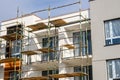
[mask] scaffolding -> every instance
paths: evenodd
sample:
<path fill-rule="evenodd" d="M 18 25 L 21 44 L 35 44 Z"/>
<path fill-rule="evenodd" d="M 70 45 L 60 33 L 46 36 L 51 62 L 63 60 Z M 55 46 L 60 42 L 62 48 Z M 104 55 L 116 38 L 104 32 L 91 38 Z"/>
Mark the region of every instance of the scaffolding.
<path fill-rule="evenodd" d="M 4 77 L 5 80 L 12 79 L 17 80 L 16 75 L 17 74 L 16 71 L 18 72 L 20 80 L 51 80 L 62 78 L 66 78 L 71 77 L 80 76 L 81 78 L 85 76 L 87 77 L 87 80 L 89 80 L 89 65 L 91 65 L 92 59 L 93 58 L 89 55 L 88 46 L 88 30 L 90 30 L 89 25 L 89 21 L 90 19 L 85 16 L 82 15 L 82 11 L 80 6 L 80 9 L 78 13 L 77 11 L 77 14 L 61 18 L 51 18 L 50 14 L 51 10 L 56 10 L 54 9 L 62 8 L 73 5 L 78 4 L 81 6 L 81 2 L 81 1 L 74 3 L 57 7 L 51 8 L 50 7 L 47 9 L 36 11 L 29 14 L 31 14 L 46 11 L 48 11 L 48 19 L 40 21 L 39 20 L 37 24 L 35 24 L 27 26 L 23 26 L 20 28 L 17 26 L 19 25 L 17 21 L 16 31 L 13 33 L 0 36 L 0 38 L 6 41 L 10 45 L 5 46 L 7 47 L 8 46 L 8 54 L 5 59 L 1 59 L 0 62 L 1 63 L 10 64 L 10 70 L 6 69 L 5 71 L 5 75 L 9 73 L 10 71 L 14 71 L 14 75 L 13 77 L 7 76 Z M 75 72 L 59 73 L 55 72 L 54 74 L 50 74 L 50 71 L 48 71 L 48 75 L 44 76 L 31 77 L 27 76 L 26 77 L 22 77 L 23 72 L 24 73 L 28 74 L 28 72 L 40 71 L 49 70 L 53 70 L 65 67 L 69 68 L 70 67 L 77 67 L 75 66 L 79 66 L 81 67 L 81 71 L 79 72 Z M 18 56 L 13 57 L 11 56 L 12 52 L 12 43 L 13 41 L 17 41 L 19 40 L 21 41 L 19 47 L 20 45 L 20 53 L 21 53 L 19 58 L 16 57 Z M 66 36 L 68 35 L 75 32 L 79 32 L 79 41 L 73 43 L 74 36 Z M 40 60 L 33 62 L 31 62 L 31 58 L 33 55 L 37 59 L 37 55 L 46 56 L 43 60 L 40 61 Z M 21 67 L 28 66 L 30 65 L 37 66 L 39 65 L 39 69 L 30 70 L 28 69 L 23 70 L 23 68 Z M 70 54 L 75 52 L 78 51 L 79 49 L 79 55 L 77 56 L 70 56 L 64 57 L 65 55 L 69 53 Z M 40 45 L 43 47 L 38 47 L 33 49 L 30 47 L 35 45 Z M 39 34 L 41 35 L 34 33 L 38 31 L 43 31 L 42 35 L 41 33 Z M 38 41 L 37 43 L 33 43 L 32 40 L 33 39 L 37 39 Z M 82 70 L 84 66 L 87 66 L 87 69 L 86 71 Z M 58 66 L 63 63 L 67 65 L 68 66 Z M 68 26 L 70 25 L 74 26 L 79 25 L 79 26 L 72 28 L 74 27 Z M 53 57 L 54 55 L 54 59 L 53 59 L 50 57 L 51 53 Z M 26 36 L 23 32 L 27 32 L 27 34 Z M 25 59 L 26 61 L 26 57 L 27 59 L 27 60 L 24 64 L 24 60 Z M 26 47 L 29 49 L 24 49 L 22 48 Z M 22 33 L 19 33 L 19 30 L 22 31 Z M 83 37 L 83 30 L 84 32 L 84 36 L 86 37 Z M 70 21 L 67 22 L 68 18 L 69 19 Z M 63 43 L 62 42 L 62 41 L 67 41 Z M 83 50 L 84 52 L 85 55 L 83 55 Z M 64 35 L 66 37 L 61 37 Z M 59 44 L 58 42 L 60 41 L 61 43 Z M 71 20 L 70 19 L 74 19 L 76 20 Z M 14 46 L 18 46 L 17 44 Z M 40 39 L 45 38 L 42 40 Z M 24 56 L 25 58 L 23 59 Z M 78 19 L 79 17 L 79 21 Z"/>
<path fill-rule="evenodd" d="M 4 30 L 2 30 L 0 31 L 1 33 L 1 37 L 0 35 L 1 40 L 1 44 L 5 44 L 4 51 L 4 53 L 2 53 L 2 50 L 1 52 L 2 54 L 0 55 L 4 54 L 5 55 L 3 59 L 3 57 L 1 57 L 0 62 L 0 64 L 4 64 L 4 73 L 3 71 L 4 75 L 4 80 L 14 79 L 14 80 L 18 79 L 16 78 L 17 76 L 17 71 L 18 73 L 22 70 L 21 69 L 22 58 L 19 57 L 18 59 L 18 57 L 14 55 L 13 57 L 12 53 L 13 55 L 12 51 L 13 53 L 12 47 L 13 49 L 13 42 L 15 42 L 14 47 L 18 47 L 18 46 L 17 42 L 16 41 L 20 40 L 21 41 L 24 37 L 22 33 L 21 34 L 22 28 L 22 24 L 21 24 L 17 22 L 13 22 L 15 23 L 11 23 L 7 25 L 14 24 L 15 24 L 15 25 L 9 28 L 9 27 Z M 13 74 L 15 75 L 11 77 L 12 76 L 9 76 L 10 73 Z M 19 45 L 20 47 L 21 45 L 22 44 Z"/>

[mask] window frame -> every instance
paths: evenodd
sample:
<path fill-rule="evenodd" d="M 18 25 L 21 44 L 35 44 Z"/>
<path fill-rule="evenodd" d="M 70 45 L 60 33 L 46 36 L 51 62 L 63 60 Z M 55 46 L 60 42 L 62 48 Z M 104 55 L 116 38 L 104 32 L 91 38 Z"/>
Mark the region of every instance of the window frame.
<path fill-rule="evenodd" d="M 56 56 L 54 55 L 57 55 L 57 52 L 48 52 L 50 53 L 45 54 L 47 53 L 43 53 L 41 57 L 42 61 L 48 61 L 59 60 L 55 58 Z M 51 41 L 49 47 L 52 49 L 57 50 L 59 48 L 58 44 L 59 46 L 58 36 L 51 36 L 49 37 Z M 48 38 L 47 37 L 43 37 L 42 40 L 42 47 L 44 48 L 49 46 L 47 46 L 48 44 Z M 55 40 L 56 40 L 56 41 L 55 42 Z M 49 57 L 49 58 L 48 59 L 48 57 Z"/>
<path fill-rule="evenodd" d="M 86 31 L 82 31 L 82 39 L 80 39 L 80 32 L 73 32 L 73 43 L 75 45 L 76 48 L 74 49 L 74 55 L 76 58 L 77 56 L 81 56 L 80 52 L 82 51 L 82 56 L 86 56 L 86 55 L 92 55 L 92 40 L 91 40 L 91 30 L 87 30 L 87 36 L 86 36 Z M 80 51 L 80 46 L 79 43 L 81 43 L 78 40 L 82 40 L 83 46 L 87 45 L 88 47 L 86 48 L 86 47 L 82 47 L 81 51 Z M 86 41 L 86 37 L 87 37 L 88 40 L 88 42 Z M 87 51 L 88 51 L 88 54 Z M 76 37 L 78 37 L 76 38 Z M 83 36 L 84 36 L 84 37 Z M 88 44 L 87 43 L 88 43 Z M 77 46 L 77 47 L 76 46 Z M 87 54 L 86 54 L 87 53 Z"/>
<path fill-rule="evenodd" d="M 105 24 L 107 22 L 111 23 L 112 26 L 112 21 L 114 21 L 114 20 L 120 20 L 120 18 L 114 18 L 114 19 L 105 20 L 103 21 L 104 23 L 105 46 L 118 45 L 120 44 L 120 42 L 119 43 L 113 43 L 113 40 L 115 40 L 115 39 L 120 39 L 120 36 L 114 37 L 112 33 L 114 32 L 112 30 L 113 27 L 111 26 L 110 30 L 111 30 L 110 32 L 111 32 L 110 34 L 112 34 L 112 37 L 109 38 L 106 38 L 106 28 L 105 27 L 107 27 L 105 26 L 106 24 Z M 106 42 L 107 40 L 110 40 L 111 42 L 110 44 L 107 44 L 107 42 Z M 110 24 L 107 24 L 110 25 Z M 112 31 L 112 32 L 111 31 Z"/>
<path fill-rule="evenodd" d="M 106 64 L 107 72 L 107 80 L 115 80 L 120 79 L 120 77 L 114 77 L 117 75 L 115 73 L 117 72 L 115 70 L 117 69 L 115 67 L 117 66 L 113 65 L 112 66 L 112 70 L 114 69 L 116 69 L 112 72 L 115 72 L 111 74 L 114 76 L 111 78 L 109 72 L 110 72 L 109 69 L 109 62 L 111 61 L 112 64 L 115 64 L 115 61 L 119 60 L 120 62 L 120 58 L 115 58 L 117 59 L 112 59 L 106 60 Z"/>
<path fill-rule="evenodd" d="M 80 67 L 82 66 L 76 66 L 72 68 L 74 68 L 74 72 L 81 72 L 81 71 L 86 73 L 90 75 L 88 76 L 81 76 L 83 77 L 79 76 L 74 77 L 74 80 L 80 79 L 78 80 L 93 80 L 93 74 L 92 65 L 88 65 L 90 66 L 84 66 Z M 76 78 L 77 78 L 77 79 L 76 79 Z"/>

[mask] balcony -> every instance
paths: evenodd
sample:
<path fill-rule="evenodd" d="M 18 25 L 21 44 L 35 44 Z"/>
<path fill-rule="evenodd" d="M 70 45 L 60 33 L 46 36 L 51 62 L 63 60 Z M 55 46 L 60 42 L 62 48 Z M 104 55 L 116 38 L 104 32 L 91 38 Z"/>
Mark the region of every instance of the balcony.
<path fill-rule="evenodd" d="M 58 69 L 59 65 L 59 62 L 56 60 L 52 60 L 50 61 L 40 61 L 34 62 L 33 61 L 32 66 L 34 66 L 40 69 L 41 70 L 47 70 Z"/>
<path fill-rule="evenodd" d="M 85 66 L 92 65 L 92 56 L 90 55 L 86 56 L 83 56 L 71 57 L 62 58 L 62 62 L 66 64 L 68 64 L 66 65 L 72 67 L 79 66 Z"/>

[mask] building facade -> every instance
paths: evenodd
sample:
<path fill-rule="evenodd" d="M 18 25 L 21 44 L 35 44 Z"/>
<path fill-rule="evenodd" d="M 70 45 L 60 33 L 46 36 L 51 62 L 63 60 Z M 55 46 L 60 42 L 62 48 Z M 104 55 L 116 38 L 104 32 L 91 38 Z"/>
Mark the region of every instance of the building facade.
<path fill-rule="evenodd" d="M 119 20 L 120 15 L 120 11 L 118 10 L 117 10 L 120 6 L 119 4 L 120 2 L 119 0 L 113 0 L 115 1 L 107 0 L 92 0 L 94 1 L 90 1 L 91 21 L 92 42 L 93 56 L 93 61 L 92 59 L 93 67 L 93 80 L 119 80 L 120 78 L 120 57 L 119 50 L 120 44 L 119 46 L 120 40 L 119 41 L 120 28 L 120 18 Z"/>
<path fill-rule="evenodd" d="M 120 20 L 119 16 L 120 12 L 118 9 L 120 6 L 119 4 L 120 2 L 119 0 L 109 1 L 111 0 L 90 0 L 90 10 L 85 10 L 78 12 L 68 14 L 50 18 L 46 19 L 42 19 L 38 17 L 35 15 L 27 15 L 6 21 L 5 21 L 1 23 L 0 42 L 0 80 L 120 80 L 120 56 L 119 52 L 120 36 L 119 38 L 120 32 Z"/>
<path fill-rule="evenodd" d="M 92 80 L 92 53 L 91 32 L 89 11 L 89 10 L 85 10 L 81 12 L 77 12 L 47 19 L 43 20 L 34 15 L 29 15 L 14 19 L 8 21 L 2 22 L 1 31 L 1 44 L 5 45 L 3 49 L 4 51 L 0 61 L 2 67 L 3 71 L 1 79 L 10 80 L 20 80 L 18 79 L 27 80 L 32 80 L 30 79 L 39 80 L 49 80 L 53 79 L 58 80 L 80 80 L 78 79 L 85 80 Z"/>

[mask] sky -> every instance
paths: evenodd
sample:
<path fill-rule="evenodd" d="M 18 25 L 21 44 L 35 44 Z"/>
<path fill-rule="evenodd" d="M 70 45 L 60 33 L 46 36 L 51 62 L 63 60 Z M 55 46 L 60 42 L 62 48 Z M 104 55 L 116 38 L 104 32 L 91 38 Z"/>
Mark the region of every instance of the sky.
<path fill-rule="evenodd" d="M 80 0 L 1 0 L 0 3 L 0 22 L 2 21 L 11 19 L 17 17 L 17 10 L 19 7 L 19 16 L 26 14 L 28 14 L 35 11 L 45 9 L 49 7 L 50 6 L 51 8 L 64 5 L 73 3 L 78 1 Z M 77 4 L 75 5 L 74 5 L 63 8 L 51 11 L 51 16 L 56 16 L 68 13 L 79 11 L 79 5 Z M 82 0 L 82 9 L 87 9 L 89 8 L 89 4 L 88 0 Z M 45 18 L 47 18 L 48 14 L 47 10 L 46 12 L 37 13 L 36 15 L 37 15 L 44 19 Z"/>

